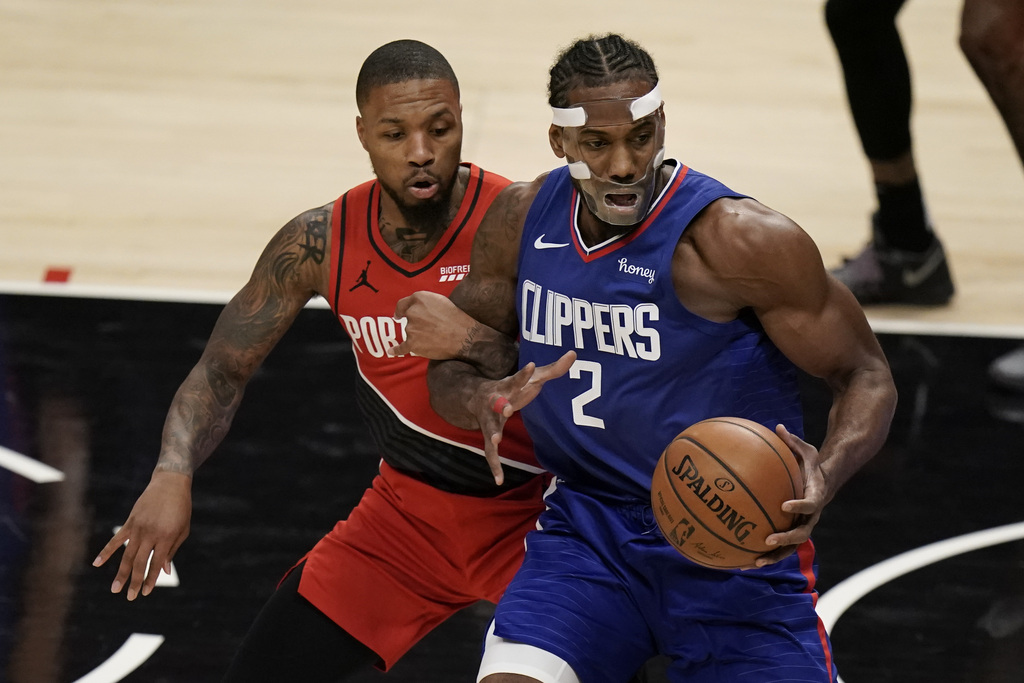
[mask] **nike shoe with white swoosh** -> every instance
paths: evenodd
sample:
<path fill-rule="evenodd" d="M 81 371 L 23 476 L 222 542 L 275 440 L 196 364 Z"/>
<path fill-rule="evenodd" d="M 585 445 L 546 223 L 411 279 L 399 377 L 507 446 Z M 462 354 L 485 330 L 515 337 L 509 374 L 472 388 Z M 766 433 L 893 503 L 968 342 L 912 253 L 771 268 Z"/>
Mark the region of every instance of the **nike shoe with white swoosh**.
<path fill-rule="evenodd" d="M 937 237 L 925 251 L 920 253 L 887 247 L 877 228 L 873 232 L 873 239 L 860 254 L 853 258 L 846 258 L 842 266 L 832 271 L 833 275 L 847 286 L 862 305 L 890 303 L 929 306 L 945 305 L 951 300 L 955 290 L 942 244 Z"/>

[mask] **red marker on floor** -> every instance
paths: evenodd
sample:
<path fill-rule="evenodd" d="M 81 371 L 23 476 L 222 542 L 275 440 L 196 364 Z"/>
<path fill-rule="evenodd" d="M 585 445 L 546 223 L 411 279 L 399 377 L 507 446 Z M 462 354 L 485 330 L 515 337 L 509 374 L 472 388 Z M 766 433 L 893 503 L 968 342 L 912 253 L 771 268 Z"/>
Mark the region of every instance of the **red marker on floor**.
<path fill-rule="evenodd" d="M 71 268 L 48 268 L 45 273 L 43 278 L 44 282 L 53 283 L 65 283 L 69 281 L 71 273 Z"/>

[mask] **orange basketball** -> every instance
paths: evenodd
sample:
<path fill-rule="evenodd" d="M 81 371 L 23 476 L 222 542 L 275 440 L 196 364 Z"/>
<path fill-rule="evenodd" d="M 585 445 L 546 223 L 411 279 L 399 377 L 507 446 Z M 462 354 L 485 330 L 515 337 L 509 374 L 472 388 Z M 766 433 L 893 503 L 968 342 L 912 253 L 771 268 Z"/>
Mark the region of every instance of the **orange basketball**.
<path fill-rule="evenodd" d="M 763 543 L 767 535 L 788 530 L 792 525 L 794 516 L 781 510 L 782 502 L 803 497 L 803 483 L 800 467 L 793 453 L 775 433 L 762 425 L 742 418 L 720 417 L 702 421 L 687 428 L 670 443 L 660 457 L 652 479 L 651 496 L 655 518 L 665 538 L 688 559 L 703 566 L 722 569 L 751 567 L 757 557 L 772 549 Z"/>

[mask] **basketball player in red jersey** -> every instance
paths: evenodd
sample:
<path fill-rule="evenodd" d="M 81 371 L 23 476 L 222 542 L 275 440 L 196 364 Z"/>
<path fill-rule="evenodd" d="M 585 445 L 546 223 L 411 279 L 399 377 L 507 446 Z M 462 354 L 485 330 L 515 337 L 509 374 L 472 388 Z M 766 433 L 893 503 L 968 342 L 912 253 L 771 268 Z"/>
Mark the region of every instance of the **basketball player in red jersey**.
<path fill-rule="evenodd" d="M 422 346 L 404 345 L 403 321 L 394 319 L 396 301 L 420 289 L 438 293 L 437 298 L 416 298 L 417 307 L 450 306 L 425 319 L 450 330 L 453 316 L 463 315 L 464 326 L 449 339 L 486 339 L 493 331 L 475 323 L 448 304 L 447 296 L 468 271 L 470 249 L 480 218 L 508 180 L 460 161 L 462 129 L 458 82 L 444 56 L 425 44 L 407 40 L 385 44 L 366 59 L 357 80 L 357 133 L 377 178 L 350 190 L 335 201 L 297 216 L 271 238 L 249 281 L 224 309 L 201 358 L 175 396 L 165 424 L 161 451 L 152 478 L 124 524 L 94 560 L 99 567 L 127 542 L 111 592 L 126 588 L 129 601 L 152 592 L 159 571 L 146 571 L 151 551 L 153 568 L 167 567 L 189 531 L 192 475 L 226 435 L 247 382 L 311 297 L 324 296 L 350 337 L 358 368 L 357 395 L 382 457 L 380 473 L 352 513 L 321 540 L 287 576 L 254 623 L 227 676 L 227 681 L 336 681 L 374 664 L 386 670 L 425 634 L 460 608 L 484 599 L 496 602 L 522 560 L 525 533 L 535 527 L 545 480 L 520 422 L 506 426 L 503 447 L 505 479 L 497 484 L 486 461 L 480 431 L 454 428 L 430 410 L 426 384 L 426 356 L 471 358 L 445 345 L 443 335 L 424 334 Z"/>

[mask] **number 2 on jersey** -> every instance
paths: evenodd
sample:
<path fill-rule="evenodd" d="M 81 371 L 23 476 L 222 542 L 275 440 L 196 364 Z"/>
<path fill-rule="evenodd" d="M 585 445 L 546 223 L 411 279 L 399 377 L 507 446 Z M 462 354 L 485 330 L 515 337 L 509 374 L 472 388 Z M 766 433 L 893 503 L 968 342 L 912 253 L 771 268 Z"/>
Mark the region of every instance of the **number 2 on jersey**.
<path fill-rule="evenodd" d="M 584 411 L 584 406 L 601 396 L 601 365 L 595 361 L 576 360 L 570 368 L 569 375 L 571 379 L 581 379 L 583 373 L 589 373 L 591 380 L 591 387 L 572 399 L 572 411 L 574 423 L 581 426 L 592 427 L 601 429 L 605 428 L 603 419 L 587 415 Z"/>

